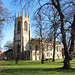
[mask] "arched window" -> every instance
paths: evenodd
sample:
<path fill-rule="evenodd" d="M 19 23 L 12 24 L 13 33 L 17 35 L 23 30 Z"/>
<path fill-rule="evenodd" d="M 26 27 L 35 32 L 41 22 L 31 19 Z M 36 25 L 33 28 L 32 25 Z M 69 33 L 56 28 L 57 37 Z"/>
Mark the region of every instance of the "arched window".
<path fill-rule="evenodd" d="M 21 23 L 22 22 L 18 21 L 17 32 L 20 32 L 21 30 Z"/>
<path fill-rule="evenodd" d="M 24 30 L 27 31 L 27 21 L 25 21 L 24 24 Z"/>

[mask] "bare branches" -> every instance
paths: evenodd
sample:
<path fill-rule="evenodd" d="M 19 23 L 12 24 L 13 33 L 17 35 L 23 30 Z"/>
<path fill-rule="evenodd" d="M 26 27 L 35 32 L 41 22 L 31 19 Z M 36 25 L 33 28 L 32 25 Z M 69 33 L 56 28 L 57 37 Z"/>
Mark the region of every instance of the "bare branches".
<path fill-rule="evenodd" d="M 0 1 L 0 39 L 2 39 L 2 33 L 3 27 L 5 23 L 10 22 L 9 19 L 9 17 L 11 21 L 11 16 L 10 18 L 11 14 L 10 16 L 11 13 L 9 13 L 8 9 L 3 7 L 2 4 L 3 4 L 1 0 Z"/>
<path fill-rule="evenodd" d="M 39 5 L 41 6 L 40 0 L 38 0 Z"/>
<path fill-rule="evenodd" d="M 40 8 L 37 9 L 38 13 L 39 13 L 42 8 L 47 5 L 52 5 L 52 3 L 46 3 L 42 5 L 41 4 Z"/>
<path fill-rule="evenodd" d="M 18 3 L 24 2 L 24 7 L 26 7 L 31 6 L 32 2 L 34 6 L 35 5 L 36 1 L 39 5 L 36 11 L 36 15 L 40 15 L 36 17 L 35 15 L 36 18 L 35 18 L 37 22 L 35 23 L 38 28 L 42 27 L 41 26 L 38 25 L 45 25 L 43 27 L 45 27 L 49 28 L 49 27 L 53 28 L 54 26 L 55 30 L 58 28 L 58 32 L 57 37 L 59 34 L 61 30 L 62 38 L 62 42 L 64 46 L 65 59 L 64 64 L 64 68 L 66 66 L 67 69 L 69 67 L 67 63 L 69 63 L 69 57 L 68 46 L 66 38 L 68 38 L 66 36 L 66 32 L 70 30 L 68 29 L 70 29 L 72 24 L 71 24 L 73 19 L 73 15 L 75 12 L 75 5 L 74 0 L 14 0 L 16 1 L 20 2 Z M 53 14 L 54 16 L 53 12 L 54 14 L 53 10 L 57 11 L 55 13 L 57 12 L 57 15 L 54 17 Z M 40 29 L 42 30 L 45 28 Z M 49 30 L 48 28 L 46 31 Z M 52 6 L 53 8 L 54 9 L 51 8 Z M 43 3 L 41 2 L 44 1 Z M 53 18 L 55 18 L 56 16 L 56 19 Z M 67 24 L 68 22 L 68 26 Z M 67 30 L 66 28 L 67 26 Z M 35 10 L 35 7 L 34 8 Z M 39 31 L 40 33 L 40 30 Z M 73 38 L 72 39 L 73 41 Z"/>

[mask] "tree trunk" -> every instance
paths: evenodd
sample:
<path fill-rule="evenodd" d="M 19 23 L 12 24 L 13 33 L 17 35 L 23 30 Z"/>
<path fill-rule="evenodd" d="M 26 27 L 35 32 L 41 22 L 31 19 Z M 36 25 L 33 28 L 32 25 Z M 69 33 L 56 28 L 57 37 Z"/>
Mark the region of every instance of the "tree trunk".
<path fill-rule="evenodd" d="M 73 52 L 74 48 L 74 43 L 75 37 L 74 33 L 75 35 L 75 15 L 74 13 L 74 18 L 73 22 L 71 26 L 71 44 L 69 52 L 69 53 L 68 55 L 66 51 L 65 54 L 64 64 L 63 68 L 67 69 L 71 68 L 70 60 L 72 59 L 71 52 Z"/>
<path fill-rule="evenodd" d="M 53 58 L 52 60 L 54 63 L 55 59 L 55 52 L 56 40 L 55 34 L 56 35 L 54 32 L 54 44 L 53 49 L 54 47 L 53 54 Z"/>
<path fill-rule="evenodd" d="M 55 59 L 55 53 L 56 41 L 56 20 L 55 22 L 56 15 L 54 11 L 54 25 L 53 23 L 54 29 L 54 38 L 53 49 L 54 49 L 53 52 L 53 58 L 52 60 L 54 63 Z"/>
<path fill-rule="evenodd" d="M 41 63 L 44 64 L 44 59 L 43 48 L 42 39 L 43 41 L 42 34 L 43 36 L 42 31 L 42 22 L 41 24 L 42 21 L 41 16 L 38 12 L 38 14 L 40 18 L 40 24 L 39 22 L 40 28 L 40 38 L 41 36 L 40 42 L 40 46 L 41 50 L 40 48 L 42 54 L 41 59 Z"/>
<path fill-rule="evenodd" d="M 68 53 L 68 48 L 66 40 L 66 35 L 64 22 L 64 16 L 61 10 L 61 9 L 60 5 L 59 0 L 56 0 L 57 4 L 56 4 L 54 0 L 51 0 L 53 5 L 54 5 L 58 12 L 59 12 L 61 24 L 61 30 L 62 38 L 62 42 L 64 46 L 64 56 L 65 54 L 64 64 L 63 68 L 68 69 L 66 68 L 71 68 L 70 62 L 69 51 Z"/>
<path fill-rule="evenodd" d="M 66 69 L 67 69 L 71 68 L 70 59 L 69 52 L 68 51 L 68 47 L 66 41 L 66 34 L 64 26 L 64 19 L 65 18 L 61 17 L 61 23 L 62 21 L 61 26 L 61 30 L 62 38 L 62 42 L 64 46 L 64 56 L 65 54 L 64 64 L 63 68 Z"/>
<path fill-rule="evenodd" d="M 44 60 L 43 49 L 42 50 L 42 61 L 41 59 L 42 64 L 44 64 Z"/>
<path fill-rule="evenodd" d="M 71 68 L 70 60 L 69 60 L 65 58 L 64 60 L 64 64 L 63 69 L 67 69 Z"/>

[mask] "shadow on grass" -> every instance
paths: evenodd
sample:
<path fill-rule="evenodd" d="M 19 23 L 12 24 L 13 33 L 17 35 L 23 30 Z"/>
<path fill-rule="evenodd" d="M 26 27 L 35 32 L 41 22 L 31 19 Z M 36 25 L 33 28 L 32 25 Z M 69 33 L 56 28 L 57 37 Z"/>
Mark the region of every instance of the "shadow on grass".
<path fill-rule="evenodd" d="M 40 73 L 45 73 L 56 74 L 57 72 L 62 73 L 75 73 L 75 69 L 65 70 L 64 70 L 61 68 L 20 68 L 16 69 L 8 69 L 1 71 L 4 72 L 7 74 L 10 74 L 11 72 L 11 75 L 14 74 L 12 75 L 18 74 L 22 74 L 23 73 L 27 75 L 28 74 L 32 75 L 34 73 L 38 75 Z"/>
<path fill-rule="evenodd" d="M 62 68 L 51 68 L 51 67 L 49 67 L 47 68 L 48 65 L 50 66 L 52 64 L 52 66 L 56 66 L 57 65 L 57 67 L 58 67 L 59 64 L 57 62 L 56 63 L 53 63 L 53 62 L 48 64 L 46 63 L 46 65 L 45 64 L 43 65 L 43 64 L 41 64 L 41 62 L 22 62 L 23 61 L 19 62 L 19 64 L 16 65 L 14 60 L 14 62 L 5 62 L 5 63 L 1 64 L 2 66 L 5 65 L 7 67 L 2 70 L 3 75 L 47 75 L 47 74 L 50 75 L 51 73 L 52 75 L 58 75 L 58 73 L 62 73 L 61 75 L 63 75 L 63 73 L 66 73 L 64 75 L 68 75 L 67 73 L 70 73 L 69 75 L 71 75 L 71 73 L 73 73 L 72 75 L 74 75 L 75 74 L 75 69 L 63 70 Z M 32 67 L 28 66 L 31 65 Z M 20 64 L 21 66 L 19 66 Z M 26 67 L 25 65 L 27 65 Z M 36 65 L 38 65 L 36 66 Z M 14 67 L 14 66 L 16 66 Z M 41 65 L 40 65 L 41 64 Z M 60 64 L 61 65 L 61 64 Z M 47 65 L 47 66 L 46 66 Z M 38 67 L 37 67 L 38 66 Z M 59 75 L 60 75 L 60 74 Z"/>

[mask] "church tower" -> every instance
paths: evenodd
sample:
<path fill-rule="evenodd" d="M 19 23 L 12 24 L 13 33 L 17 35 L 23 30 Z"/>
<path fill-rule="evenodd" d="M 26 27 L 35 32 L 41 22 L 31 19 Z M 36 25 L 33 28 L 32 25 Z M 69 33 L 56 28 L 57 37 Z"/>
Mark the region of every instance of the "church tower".
<path fill-rule="evenodd" d="M 26 57 L 26 52 L 30 51 L 30 24 L 29 13 L 27 18 L 27 14 L 26 12 L 24 17 L 23 14 L 23 10 L 22 12 L 22 16 L 19 15 L 19 14 L 18 12 L 18 17 L 17 18 L 15 13 L 15 18 L 14 31 L 14 56 L 15 58 L 19 56 L 20 59 L 25 59 Z"/>

